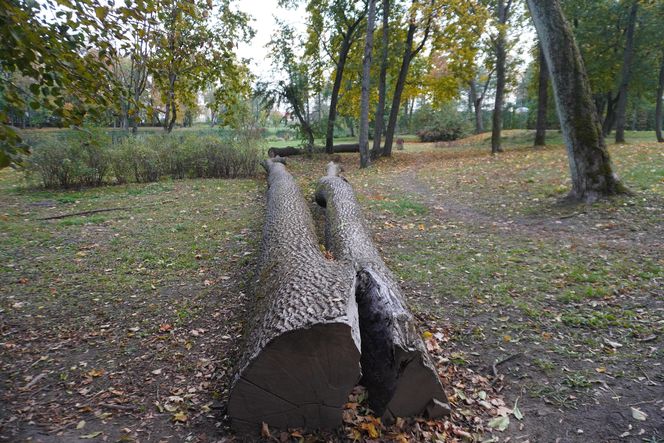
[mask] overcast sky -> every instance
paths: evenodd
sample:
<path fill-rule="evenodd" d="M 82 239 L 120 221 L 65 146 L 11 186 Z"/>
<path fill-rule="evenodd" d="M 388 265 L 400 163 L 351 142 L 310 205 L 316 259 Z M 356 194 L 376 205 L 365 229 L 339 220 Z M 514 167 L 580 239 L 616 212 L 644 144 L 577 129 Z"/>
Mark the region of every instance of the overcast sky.
<path fill-rule="evenodd" d="M 241 44 L 238 50 L 239 57 L 251 59 L 250 67 L 252 72 L 259 77 L 265 77 L 269 74 L 271 69 L 270 62 L 267 58 L 268 51 L 265 46 L 270 40 L 277 26 L 274 17 L 276 17 L 296 27 L 304 32 L 306 18 L 303 6 L 296 10 L 288 10 L 278 7 L 277 0 L 245 0 L 239 3 L 239 9 L 251 15 L 253 18 L 251 25 L 256 32 L 255 36 L 250 44 Z"/>

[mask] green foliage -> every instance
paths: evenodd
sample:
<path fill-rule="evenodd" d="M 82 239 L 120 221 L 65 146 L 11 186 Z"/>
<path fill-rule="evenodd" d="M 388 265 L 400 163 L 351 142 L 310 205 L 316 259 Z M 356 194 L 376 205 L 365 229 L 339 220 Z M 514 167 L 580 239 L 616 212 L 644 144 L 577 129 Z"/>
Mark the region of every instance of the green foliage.
<path fill-rule="evenodd" d="M 422 128 L 417 133 L 419 139 L 423 142 L 446 141 L 456 140 L 463 137 L 471 132 L 471 128 L 466 116 L 457 110 L 454 104 L 450 103 L 441 107 L 440 109 L 434 110 L 428 105 L 423 106 L 416 111 L 413 116 L 413 123 L 416 128 Z"/>
<path fill-rule="evenodd" d="M 102 106 L 111 102 L 113 80 L 109 70 L 110 58 L 123 39 L 120 26 L 121 21 L 137 15 L 139 10 L 130 0 L 112 10 L 107 6 L 101 6 L 94 0 L 46 0 L 42 2 L 23 0 L 0 0 L 0 92 L 4 105 L 0 110 L 0 168 L 16 161 L 27 150 L 16 131 L 7 123 L 9 109 L 29 110 L 46 109 L 66 124 L 81 124 L 86 116 L 97 115 L 102 111 Z"/>
<path fill-rule="evenodd" d="M 94 140 L 90 134 L 77 131 L 70 131 L 61 136 L 47 135 L 41 139 L 39 149 L 35 149 L 33 153 L 26 161 L 26 173 L 28 177 L 38 176 L 43 186 L 49 188 L 67 188 L 85 186 L 100 186 L 109 173 L 110 167 L 110 155 L 102 145 L 108 143 L 107 137 L 102 137 L 98 134 Z"/>
<path fill-rule="evenodd" d="M 164 176 L 172 179 L 195 178 L 229 178 L 250 177 L 256 174 L 258 162 L 262 155 L 256 140 L 247 135 L 235 134 L 229 137 L 201 136 L 197 134 L 130 136 L 113 145 L 108 136 L 94 135 L 82 135 L 70 132 L 59 137 L 53 135 L 47 136 L 36 142 L 33 155 L 27 158 L 26 177 L 33 182 L 36 178 L 46 188 L 92 187 L 104 184 L 137 182 L 142 183 L 160 181 Z"/>

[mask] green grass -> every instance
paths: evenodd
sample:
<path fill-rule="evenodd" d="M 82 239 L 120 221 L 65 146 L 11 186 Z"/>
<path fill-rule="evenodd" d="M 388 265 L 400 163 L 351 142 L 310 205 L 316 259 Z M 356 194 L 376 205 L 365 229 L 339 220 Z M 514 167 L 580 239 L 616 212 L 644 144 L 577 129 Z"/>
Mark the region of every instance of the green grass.
<path fill-rule="evenodd" d="M 660 345 L 641 339 L 664 334 L 664 320 L 660 309 L 663 256 L 659 247 L 664 194 L 662 150 L 650 134 L 630 134 L 627 146 L 609 145 L 617 171 L 636 193 L 591 205 L 561 205 L 558 200 L 569 188 L 569 174 L 564 148 L 558 144 L 536 151 L 529 147 L 530 132 L 507 132 L 507 153 L 493 157 L 488 154 L 486 140 L 478 137 L 450 147 L 408 142 L 405 150 L 364 170 L 358 170 L 356 154 L 341 154 L 346 177 L 354 187 L 377 246 L 402 285 L 408 303 L 416 313 L 450 331 L 451 363 L 476 368 L 490 368 L 498 353 L 524 353 L 523 361 L 547 382 L 523 383 L 529 396 L 562 407 L 576 407 L 603 365 L 621 384 L 642 376 L 637 367 L 649 367 L 662 358 L 661 350 L 652 353 L 648 347 Z M 220 289 L 216 284 L 234 273 L 249 279 L 246 267 L 254 263 L 262 229 L 264 180 L 182 180 L 57 192 L 26 189 L 14 171 L 0 170 L 0 276 L 0 310 L 16 324 L 38 324 L 44 335 L 56 324 L 98 334 L 100 323 L 129 322 L 141 328 L 137 336 L 164 323 L 192 328 L 209 314 L 201 300 L 206 296 L 216 299 L 248 291 L 243 285 Z M 325 154 L 290 159 L 288 167 L 297 180 L 309 201 L 329 159 Z M 44 222 L 36 219 L 51 215 L 122 206 L 132 209 Z M 120 351 L 129 357 L 139 345 L 132 342 Z M 245 308 L 235 303 L 216 322 L 224 323 L 227 313 Z M 618 352 L 605 339 L 622 344 Z M 228 334 L 236 338 L 239 329 Z M 75 377 L 66 371 L 61 377 Z"/>

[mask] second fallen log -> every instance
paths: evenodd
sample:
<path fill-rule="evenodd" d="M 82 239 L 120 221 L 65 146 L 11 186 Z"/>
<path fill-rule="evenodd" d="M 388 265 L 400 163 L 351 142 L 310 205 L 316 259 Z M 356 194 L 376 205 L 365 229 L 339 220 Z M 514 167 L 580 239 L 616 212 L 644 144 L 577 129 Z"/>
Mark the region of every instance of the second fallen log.
<path fill-rule="evenodd" d="M 369 394 L 369 404 L 389 422 L 396 417 L 406 417 L 426 414 L 432 418 L 447 414 L 449 410 L 447 399 L 435 367 L 425 347 L 413 316 L 406 304 L 394 277 L 382 259 L 371 238 L 359 205 L 351 186 L 344 178 L 339 176 L 339 166 L 330 162 L 327 175 L 320 179 L 316 194 L 316 200 L 319 205 L 326 208 L 326 244 L 337 260 L 351 263 L 358 275 L 356 294 L 361 325 L 362 351 L 362 384 L 367 387 Z"/>

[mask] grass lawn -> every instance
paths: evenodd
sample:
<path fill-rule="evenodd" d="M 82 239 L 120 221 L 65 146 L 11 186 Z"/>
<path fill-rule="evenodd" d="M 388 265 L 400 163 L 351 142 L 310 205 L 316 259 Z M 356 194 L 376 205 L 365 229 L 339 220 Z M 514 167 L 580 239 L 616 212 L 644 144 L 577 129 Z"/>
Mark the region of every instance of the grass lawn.
<path fill-rule="evenodd" d="M 532 131 L 507 131 L 504 154 L 491 157 L 487 134 L 440 146 L 407 141 L 405 149 L 363 171 L 357 168 L 357 154 L 341 154 L 346 178 L 354 186 L 377 244 L 398 278 L 423 331 L 432 332 L 432 346 L 454 410 L 449 426 L 469 432 L 476 441 L 625 441 L 664 442 L 664 253 L 664 151 L 651 134 L 627 133 L 629 144 L 609 146 L 617 170 L 634 194 L 591 205 L 560 204 L 571 183 L 559 134 L 550 130 L 551 147 L 531 149 Z M 87 441 L 214 441 L 230 435 L 224 417 L 228 383 L 241 341 L 244 318 L 250 304 L 253 266 L 261 238 L 265 180 L 185 180 L 69 191 L 25 189 L 16 171 L 0 171 L 0 403 L 0 436 L 6 441 Z M 288 166 L 309 200 L 329 158 L 318 154 L 312 158 L 294 157 Z M 419 423 L 415 432 L 411 421 L 405 430 L 384 429 L 383 438 L 435 441 L 428 429 L 448 425 Z M 121 206 L 126 209 L 52 220 L 38 220 L 54 215 Z M 501 405 L 510 425 L 502 433 L 490 427 Z M 368 439 L 367 428 L 359 428 L 359 436 Z"/>

